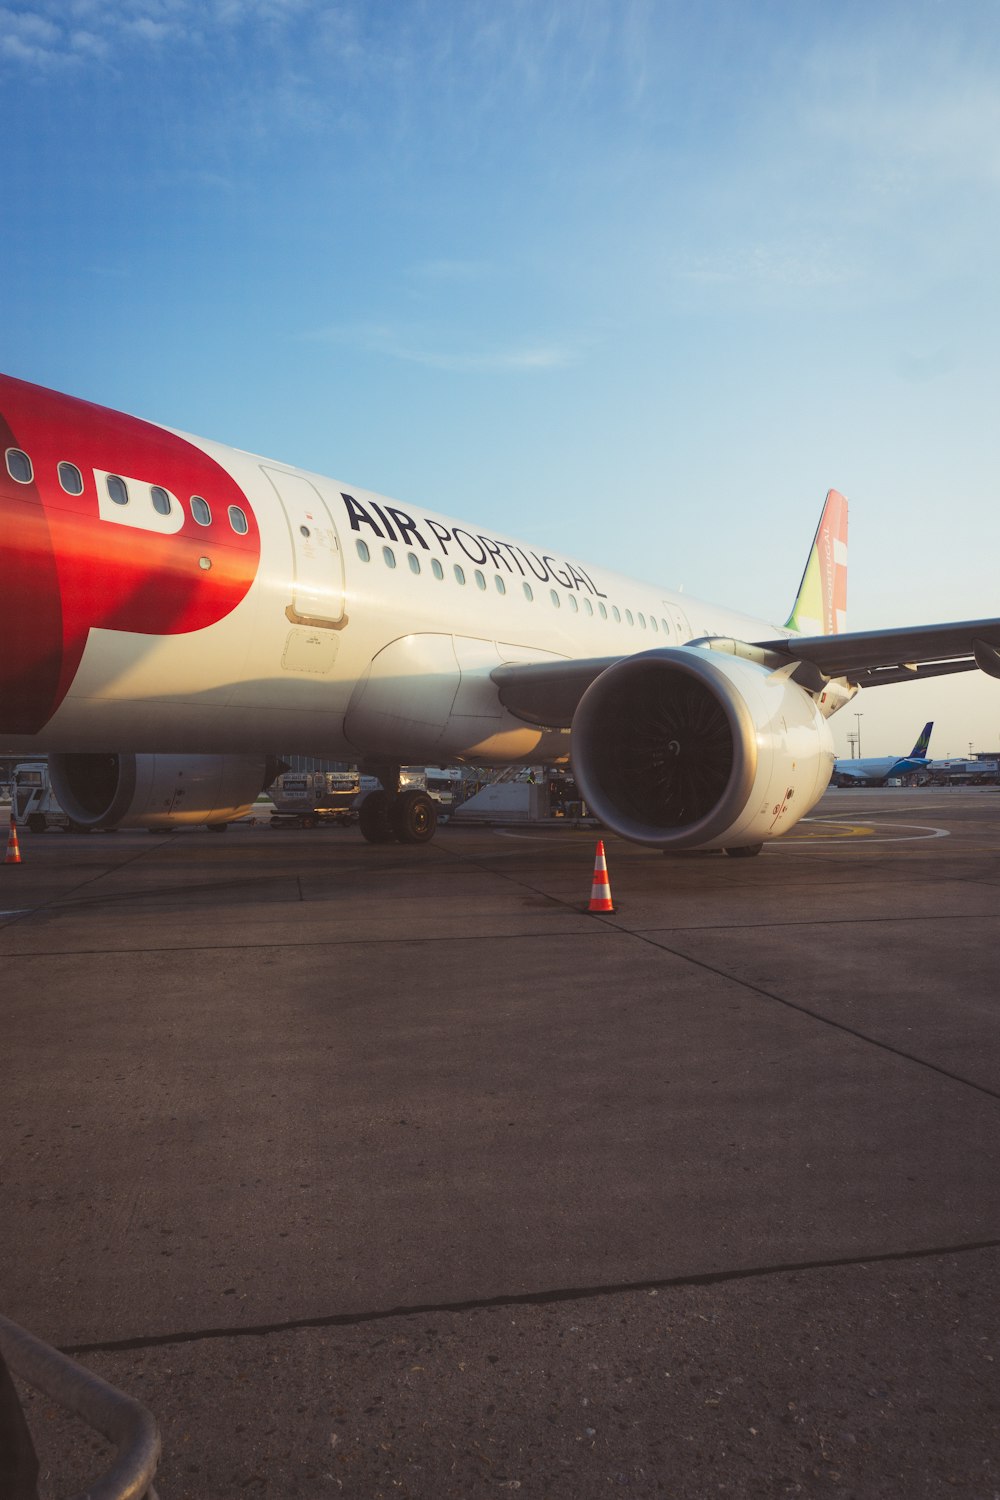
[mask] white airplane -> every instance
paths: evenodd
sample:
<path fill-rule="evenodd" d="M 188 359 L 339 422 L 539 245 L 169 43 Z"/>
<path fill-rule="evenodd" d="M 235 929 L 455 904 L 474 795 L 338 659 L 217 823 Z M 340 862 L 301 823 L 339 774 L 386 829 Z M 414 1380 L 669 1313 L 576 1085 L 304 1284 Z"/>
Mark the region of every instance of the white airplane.
<path fill-rule="evenodd" d="M 929 764 L 927 756 L 934 721 L 927 721 L 909 755 L 844 759 L 838 759 L 835 763 L 832 780 L 836 786 L 858 785 L 881 786 L 890 778 L 927 768 Z"/>
<path fill-rule="evenodd" d="M 399 766 L 414 763 L 567 763 L 591 809 L 609 830 L 657 850 L 722 849 L 748 855 L 792 827 L 823 795 L 835 760 L 827 719 L 863 686 L 973 668 L 1000 677 L 1000 620 L 846 635 L 846 501 L 830 491 L 790 619 L 781 627 L 683 596 L 275 461 L 194 437 L 8 377 L 0 377 L 0 512 L 6 572 L 0 602 L 0 741 L 9 755 L 49 754 L 53 790 L 70 819 L 83 827 L 219 822 L 241 814 L 269 778 L 277 750 L 356 761 L 383 785 L 364 802 L 361 825 L 368 840 L 420 843 L 434 835 L 435 803 L 420 789 L 399 790 Z"/>

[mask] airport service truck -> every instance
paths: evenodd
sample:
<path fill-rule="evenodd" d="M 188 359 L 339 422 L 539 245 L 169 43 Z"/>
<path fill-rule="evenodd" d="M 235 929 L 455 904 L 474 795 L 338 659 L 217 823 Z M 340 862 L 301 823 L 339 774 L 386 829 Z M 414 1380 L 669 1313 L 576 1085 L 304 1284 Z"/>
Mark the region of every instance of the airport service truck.
<path fill-rule="evenodd" d="M 60 806 L 51 788 L 47 763 L 43 761 L 31 761 L 16 764 L 12 773 L 11 792 L 11 816 L 19 828 L 25 828 L 33 833 L 43 833 L 49 828 L 68 829 L 75 826 Z"/>
<path fill-rule="evenodd" d="M 310 829 L 322 826 L 344 826 L 358 819 L 354 803 L 362 789 L 361 779 L 356 771 L 316 771 L 296 772 L 291 771 L 282 773 L 268 791 L 275 808 L 271 820 L 272 826 L 298 827 Z"/>

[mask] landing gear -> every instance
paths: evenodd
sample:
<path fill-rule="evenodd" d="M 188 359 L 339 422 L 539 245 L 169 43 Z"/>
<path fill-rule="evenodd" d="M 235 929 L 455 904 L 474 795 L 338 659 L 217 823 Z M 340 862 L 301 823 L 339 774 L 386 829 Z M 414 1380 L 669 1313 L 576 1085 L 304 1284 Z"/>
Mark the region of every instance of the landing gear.
<path fill-rule="evenodd" d="M 390 819 L 395 836 L 402 844 L 425 844 L 433 838 L 437 824 L 437 808 L 433 800 L 427 793 L 417 789 L 410 789 L 399 794 L 393 799 L 390 811 Z"/>
<path fill-rule="evenodd" d="M 728 856 L 734 858 L 747 858 L 756 856 L 760 854 L 763 847 L 762 842 L 757 844 L 727 848 L 723 852 Z"/>
<path fill-rule="evenodd" d="M 378 790 L 368 794 L 362 803 L 359 812 L 359 828 L 364 838 L 371 843 L 391 843 L 395 837 L 390 818 L 390 796 L 383 790 Z"/>
<path fill-rule="evenodd" d="M 359 812 L 359 827 L 363 837 L 371 843 L 386 843 L 396 841 L 404 844 L 417 845 L 427 843 L 433 838 L 437 825 L 437 803 L 424 791 L 414 787 L 398 792 L 399 772 L 398 767 L 381 767 L 377 773 L 384 786 L 392 787 L 393 791 L 379 790 L 369 793 L 362 803 Z"/>

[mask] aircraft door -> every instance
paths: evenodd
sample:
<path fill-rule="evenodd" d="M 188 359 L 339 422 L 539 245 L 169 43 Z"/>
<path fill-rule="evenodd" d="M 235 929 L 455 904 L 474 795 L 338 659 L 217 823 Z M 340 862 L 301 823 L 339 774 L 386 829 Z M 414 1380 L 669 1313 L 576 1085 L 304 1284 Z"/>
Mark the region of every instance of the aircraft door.
<path fill-rule="evenodd" d="M 691 638 L 692 634 L 687 618 L 678 605 L 669 602 L 667 606 L 667 613 L 671 624 L 676 633 L 676 644 L 682 644 Z"/>
<path fill-rule="evenodd" d="M 294 562 L 291 599 L 285 614 L 294 623 L 337 629 L 346 623 L 344 614 L 345 602 L 344 560 L 339 538 L 329 508 L 313 484 L 300 475 L 261 466 L 279 497 L 289 529 Z"/>

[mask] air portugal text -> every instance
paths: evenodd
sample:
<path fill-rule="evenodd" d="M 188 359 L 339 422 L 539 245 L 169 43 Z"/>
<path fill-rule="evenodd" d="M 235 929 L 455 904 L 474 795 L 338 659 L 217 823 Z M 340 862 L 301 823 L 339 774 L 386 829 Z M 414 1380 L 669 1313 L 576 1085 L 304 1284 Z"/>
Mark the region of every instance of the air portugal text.
<path fill-rule="evenodd" d="M 585 590 L 594 597 L 602 599 L 608 597 L 598 589 L 585 571 L 568 562 L 558 562 L 551 556 L 528 552 L 515 545 L 457 527 L 450 529 L 433 518 L 423 517 L 419 523 L 398 507 L 378 504 L 371 500 L 365 505 L 349 494 L 341 492 L 352 531 L 360 532 L 363 525 L 381 540 L 397 541 L 406 546 L 418 545 L 425 551 L 439 550 L 444 558 L 449 556 L 449 546 L 475 564 L 484 566 L 489 560 L 498 571 L 517 572 L 524 578 L 533 577 L 542 583 L 552 581 L 568 589 Z"/>

